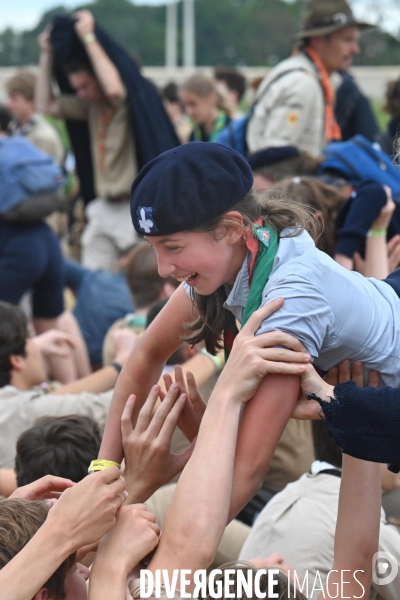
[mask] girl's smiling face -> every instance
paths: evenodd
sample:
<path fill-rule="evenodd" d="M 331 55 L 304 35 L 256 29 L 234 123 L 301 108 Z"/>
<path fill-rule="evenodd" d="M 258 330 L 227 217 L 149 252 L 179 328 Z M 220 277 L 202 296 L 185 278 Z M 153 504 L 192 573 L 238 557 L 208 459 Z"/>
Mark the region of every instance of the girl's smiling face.
<path fill-rule="evenodd" d="M 216 231 L 206 232 L 184 232 L 163 236 L 152 236 L 147 239 L 155 249 L 157 254 L 158 270 L 161 277 L 171 276 L 181 281 L 185 281 L 201 295 L 209 295 L 218 289 L 223 284 L 233 284 L 245 258 L 247 251 L 239 229 L 229 227 L 219 236 Z"/>

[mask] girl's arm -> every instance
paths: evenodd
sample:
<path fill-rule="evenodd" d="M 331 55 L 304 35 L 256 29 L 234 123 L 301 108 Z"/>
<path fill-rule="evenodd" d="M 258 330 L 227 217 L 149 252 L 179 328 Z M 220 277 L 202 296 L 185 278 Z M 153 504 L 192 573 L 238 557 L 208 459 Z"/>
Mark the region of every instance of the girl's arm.
<path fill-rule="evenodd" d="M 250 402 L 246 406 L 240 424 L 237 444 L 231 505 L 229 515 L 229 521 L 233 519 L 261 487 L 264 480 L 277 445 L 296 404 L 300 388 L 300 378 L 295 375 L 268 374 L 261 383 L 256 393 Z"/>
<path fill-rule="evenodd" d="M 183 325 L 187 322 L 191 321 L 193 317 L 191 301 L 182 284 L 175 292 L 166 305 L 144 333 L 125 364 L 116 384 L 99 453 L 99 458 L 120 462 L 123 456 L 120 426 L 121 418 L 127 399 L 131 394 L 135 394 L 136 398 L 133 420 L 135 422 L 138 414 L 153 384 L 158 381 L 167 358 L 179 347 L 182 342 L 180 338 L 184 331 Z"/>
<path fill-rule="evenodd" d="M 367 598 L 370 590 L 374 554 L 378 551 L 381 505 L 380 464 L 363 461 L 343 454 L 343 471 L 340 490 L 338 515 L 335 535 L 334 554 L 334 563 L 325 587 L 329 597 L 333 597 L 341 590 L 340 598 Z M 325 593 L 321 591 L 318 600 L 326 597 Z"/>

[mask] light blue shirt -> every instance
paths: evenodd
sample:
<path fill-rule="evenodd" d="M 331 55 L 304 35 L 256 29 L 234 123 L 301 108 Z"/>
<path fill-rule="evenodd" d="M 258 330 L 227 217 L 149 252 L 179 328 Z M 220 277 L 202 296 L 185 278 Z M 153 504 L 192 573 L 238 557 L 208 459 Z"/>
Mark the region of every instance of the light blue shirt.
<path fill-rule="evenodd" d="M 375 279 L 368 279 L 359 274 L 346 270 L 317 248 L 308 233 L 304 232 L 299 236 L 288 238 L 289 230 L 283 230 L 271 274 L 263 293 L 262 305 L 279 297 L 285 298 L 283 307 L 271 315 L 260 327 L 258 334 L 276 330 L 287 332 L 300 340 L 314 359 L 314 365 L 324 371 L 346 359 L 363 362 L 367 370 L 374 369 L 381 374 L 383 385 L 400 386 L 400 300 L 391 286 Z M 232 288 L 226 288 L 229 294 L 225 305 L 240 322 L 249 292 L 249 255 L 244 262 Z"/>

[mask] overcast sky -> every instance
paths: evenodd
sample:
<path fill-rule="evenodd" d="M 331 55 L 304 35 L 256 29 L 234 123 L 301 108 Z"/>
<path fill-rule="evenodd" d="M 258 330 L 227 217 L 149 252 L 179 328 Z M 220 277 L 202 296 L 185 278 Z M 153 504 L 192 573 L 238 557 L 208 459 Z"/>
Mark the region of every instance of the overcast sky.
<path fill-rule="evenodd" d="M 36 26 L 43 12 L 55 6 L 62 5 L 73 8 L 86 3 L 85 0 L 14 0 L 14 2 L 5 0 L 1 0 L 0 19 L 0 31 L 4 30 L 5 27 L 10 26 L 14 29 L 31 29 Z M 370 21 L 376 22 L 378 18 L 381 19 L 386 29 L 394 33 L 398 33 L 400 25 L 400 4 L 399 0 L 351 0 L 351 3 L 357 15 Z M 165 4 L 167 0 L 134 0 L 134 4 Z"/>

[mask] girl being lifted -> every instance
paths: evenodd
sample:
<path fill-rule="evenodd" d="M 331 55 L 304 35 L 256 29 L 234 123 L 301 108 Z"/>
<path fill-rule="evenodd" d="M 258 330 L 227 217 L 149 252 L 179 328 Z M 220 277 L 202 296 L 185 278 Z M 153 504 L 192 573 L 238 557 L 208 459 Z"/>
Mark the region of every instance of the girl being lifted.
<path fill-rule="evenodd" d="M 160 275 L 174 277 L 183 282 L 137 344 L 123 370 L 116 385 L 99 458 L 117 462 L 121 461 L 120 418 L 129 394 L 136 394 L 134 421 L 152 385 L 157 382 L 165 362 L 181 343 L 181 336 L 193 344 L 203 341 L 209 353 L 215 353 L 223 338 L 228 353 L 236 333 L 236 319 L 243 325 L 255 310 L 274 299 L 280 309 L 263 322 L 257 334 L 279 330 L 295 336 L 303 344 L 293 348 L 293 363 L 280 368 L 285 374 L 268 374 L 243 412 L 238 433 L 230 518 L 236 515 L 262 484 L 274 449 L 293 410 L 299 393 L 300 376 L 311 358 L 320 369 L 325 370 L 345 359 L 364 363 L 365 367 L 380 372 L 384 385 L 400 386 L 400 301 L 391 285 L 343 269 L 328 256 L 315 248 L 316 221 L 304 208 L 265 192 L 260 196 L 252 190 L 252 173 L 245 159 L 228 147 L 194 142 L 162 154 L 143 168 L 132 186 L 131 213 L 135 229 L 149 241 L 156 251 Z M 201 419 L 188 401 L 178 424 L 190 440 L 196 437 Z"/>

